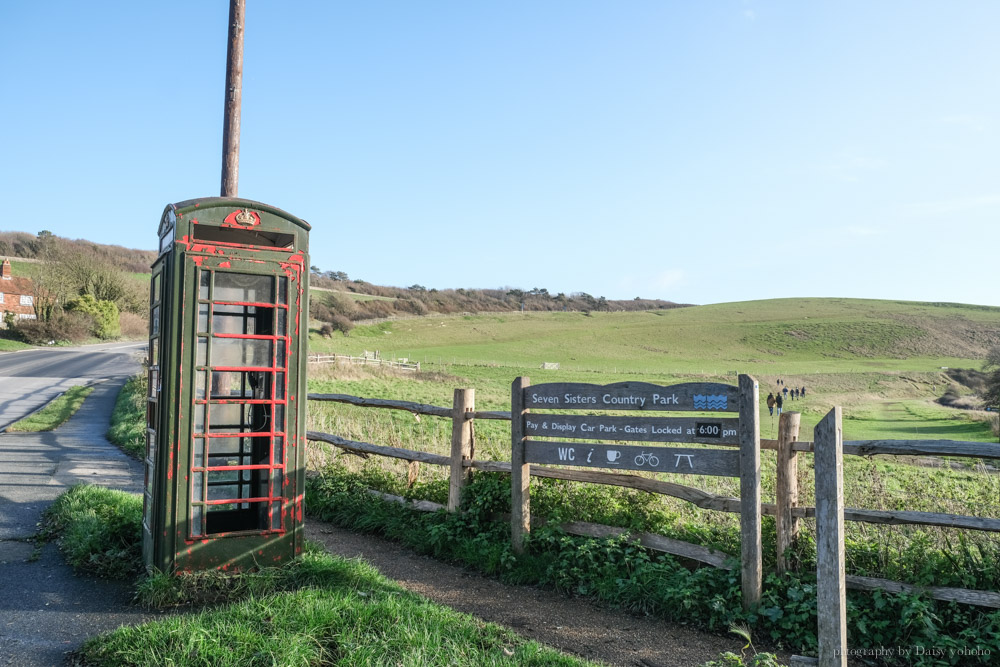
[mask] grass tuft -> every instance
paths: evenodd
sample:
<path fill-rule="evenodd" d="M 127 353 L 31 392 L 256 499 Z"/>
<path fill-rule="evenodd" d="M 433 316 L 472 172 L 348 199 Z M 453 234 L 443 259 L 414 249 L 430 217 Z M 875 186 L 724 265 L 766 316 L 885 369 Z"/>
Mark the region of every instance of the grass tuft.
<path fill-rule="evenodd" d="M 79 656 L 90 665 L 129 665 L 152 664 L 233 666 L 310 665 L 326 664 L 386 666 L 444 664 L 477 665 L 591 665 L 519 637 L 509 631 L 434 604 L 394 585 L 361 563 L 324 555 L 315 557 L 315 567 L 330 571 L 324 578 L 329 585 L 252 596 L 220 608 L 170 618 L 136 627 L 126 627 L 84 643 Z M 342 584 L 346 581 L 375 582 L 373 587 Z"/>
<path fill-rule="evenodd" d="M 51 431 L 63 424 L 79 410 L 87 396 L 93 391 L 93 386 L 76 386 L 70 388 L 60 396 L 52 400 L 43 408 L 37 412 L 14 423 L 6 429 L 11 432 L 34 432 Z"/>
<path fill-rule="evenodd" d="M 141 373 L 130 378 L 120 390 L 112 415 L 110 427 L 107 434 L 108 439 L 134 458 L 141 460 L 144 453 L 145 435 L 145 416 L 148 381 L 145 373 Z"/>
<path fill-rule="evenodd" d="M 40 539 L 46 541 L 58 539 L 60 549 L 69 563 L 78 571 L 102 578 L 127 579 L 141 571 L 141 526 L 142 498 L 122 491 L 89 485 L 75 485 L 57 499 L 44 513 Z"/>
<path fill-rule="evenodd" d="M 31 349 L 32 346 L 22 342 L 8 338 L 0 336 L 0 352 L 15 351 L 27 349 Z M 4 331 L 5 335 L 8 332 Z"/>

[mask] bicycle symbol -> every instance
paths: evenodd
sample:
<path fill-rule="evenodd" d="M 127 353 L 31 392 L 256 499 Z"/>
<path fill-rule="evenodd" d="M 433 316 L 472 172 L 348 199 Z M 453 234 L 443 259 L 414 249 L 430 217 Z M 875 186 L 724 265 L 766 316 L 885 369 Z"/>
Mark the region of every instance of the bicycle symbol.
<path fill-rule="evenodd" d="M 647 464 L 652 467 L 655 467 L 659 465 L 659 458 L 652 453 L 641 452 L 638 456 L 635 457 L 635 464 L 638 466 L 642 466 Z"/>

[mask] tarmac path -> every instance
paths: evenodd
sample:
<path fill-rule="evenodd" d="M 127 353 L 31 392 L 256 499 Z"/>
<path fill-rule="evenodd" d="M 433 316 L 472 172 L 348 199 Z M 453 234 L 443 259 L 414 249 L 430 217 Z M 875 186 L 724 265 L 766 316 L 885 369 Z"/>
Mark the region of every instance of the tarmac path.
<path fill-rule="evenodd" d="M 0 354 L 0 432 L 11 423 L 36 410 L 70 387 L 103 378 L 125 377 L 138 371 L 139 365 L 134 356 L 145 348 L 146 343 L 113 343 L 71 348 L 37 348 L 11 353 Z"/>
<path fill-rule="evenodd" d="M 127 624 L 139 623 L 155 616 L 130 605 L 131 585 L 76 576 L 53 544 L 44 546 L 37 555 L 31 541 L 45 508 L 74 483 L 92 483 L 140 493 L 143 467 L 105 439 L 117 393 L 129 375 L 140 370 L 135 354 L 142 347 L 134 344 L 50 350 L 34 350 L 0 355 L 0 428 L 37 408 L 69 386 L 101 380 L 78 413 L 56 431 L 44 433 L 0 433 L 0 645 L 0 666 L 51 667 L 59 664 L 88 637 Z"/>

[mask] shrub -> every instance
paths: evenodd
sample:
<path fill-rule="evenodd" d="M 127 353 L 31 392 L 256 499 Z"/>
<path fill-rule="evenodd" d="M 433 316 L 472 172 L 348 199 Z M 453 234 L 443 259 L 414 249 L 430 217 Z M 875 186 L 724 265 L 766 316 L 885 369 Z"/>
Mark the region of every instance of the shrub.
<path fill-rule="evenodd" d="M 984 371 L 989 371 L 985 377 L 982 395 L 983 401 L 986 406 L 996 409 L 1000 409 L 1000 346 L 996 346 L 990 349 L 984 364 Z"/>
<path fill-rule="evenodd" d="M 366 310 L 358 312 L 360 316 L 354 319 L 374 319 L 390 317 L 396 313 L 390 302 L 378 300 L 374 300 L 359 304 Z"/>
<path fill-rule="evenodd" d="M 425 303 L 419 299 L 413 298 L 404 298 L 398 300 L 395 302 L 398 310 L 402 312 L 411 313 L 420 316 L 426 315 L 429 311 Z"/>
<path fill-rule="evenodd" d="M 937 401 L 943 405 L 951 405 L 961 397 L 956 386 L 952 385 L 947 388 L 943 394 Z"/>
<path fill-rule="evenodd" d="M 312 318 L 320 321 L 327 322 L 331 321 L 333 317 L 333 314 L 327 305 L 322 302 L 317 302 L 310 305 L 310 314 Z"/>
<path fill-rule="evenodd" d="M 17 330 L 26 343 L 37 345 L 44 345 L 52 341 L 79 343 L 87 339 L 94 325 L 91 315 L 79 312 L 57 313 L 49 321 L 35 320 L 23 320 L 18 323 Z"/>
<path fill-rule="evenodd" d="M 314 292 L 310 298 L 310 318 L 324 322 L 332 322 L 335 317 L 339 315 L 349 320 L 363 316 L 364 312 L 360 311 L 353 300 L 343 295 L 329 292 Z"/>
<path fill-rule="evenodd" d="M 354 326 L 352 322 L 344 316 L 339 314 L 334 316 L 329 326 L 334 330 L 343 332 L 346 337 Z"/>
<path fill-rule="evenodd" d="M 122 311 L 119 318 L 121 335 L 126 338 L 133 339 L 144 339 L 148 334 L 148 320 L 132 312 Z"/>
<path fill-rule="evenodd" d="M 338 294 L 328 294 L 326 302 L 332 315 L 341 315 L 348 319 L 354 317 L 358 310 L 354 300 Z"/>
<path fill-rule="evenodd" d="M 126 278 L 124 283 L 122 292 L 113 300 L 118 307 L 120 311 L 134 314 L 144 317 L 148 313 L 149 305 L 149 284 L 143 281 Z"/>
<path fill-rule="evenodd" d="M 3 325 L 0 329 L 0 339 L 3 339 L 17 341 L 23 341 L 23 337 L 17 328 L 17 320 L 15 315 L 9 311 L 4 312 L 2 317 Z"/>
<path fill-rule="evenodd" d="M 113 301 L 96 300 L 91 294 L 85 294 L 72 300 L 66 304 L 66 310 L 73 312 L 82 312 L 91 316 L 94 323 L 92 333 L 97 337 L 103 340 L 120 337 L 121 333 L 118 308 Z"/>
<path fill-rule="evenodd" d="M 987 374 L 981 371 L 973 369 L 953 368 L 949 368 L 945 374 L 952 380 L 964 386 L 977 393 L 982 393 L 986 387 Z"/>

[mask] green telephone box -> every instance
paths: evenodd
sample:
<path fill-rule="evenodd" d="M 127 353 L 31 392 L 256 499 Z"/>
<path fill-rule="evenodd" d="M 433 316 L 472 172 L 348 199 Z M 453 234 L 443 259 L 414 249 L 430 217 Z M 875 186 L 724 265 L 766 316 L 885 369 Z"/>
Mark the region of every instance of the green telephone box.
<path fill-rule="evenodd" d="M 170 572 L 210 569 L 235 570 L 281 564 L 299 554 L 302 547 L 305 452 L 305 413 L 308 318 L 308 224 L 280 209 L 253 201 L 231 198 L 200 198 L 166 206 L 159 224 L 159 255 L 153 266 L 150 299 L 149 377 L 143 527 L 143 556 L 147 568 Z"/>

